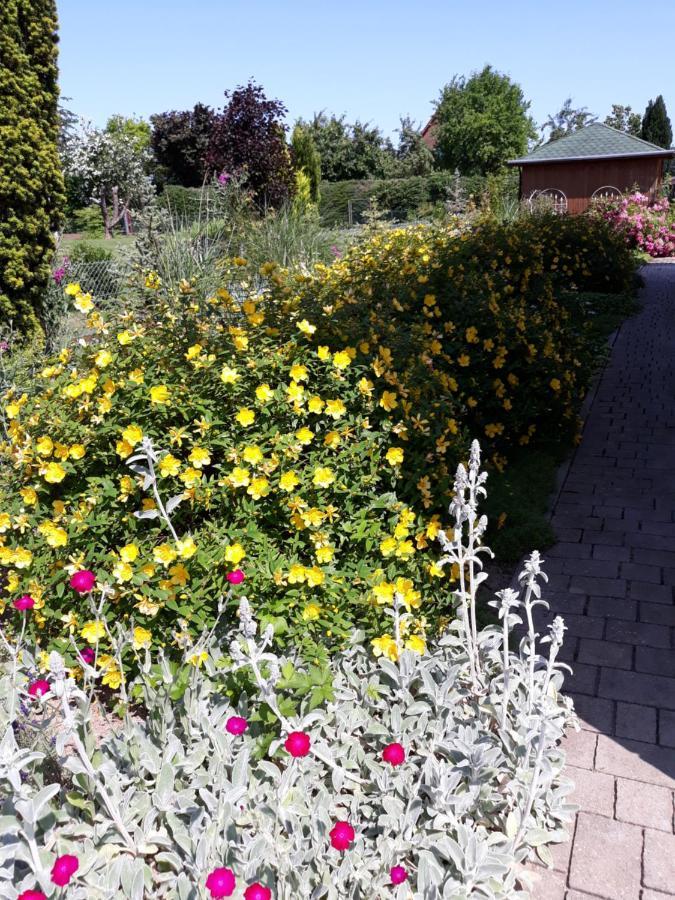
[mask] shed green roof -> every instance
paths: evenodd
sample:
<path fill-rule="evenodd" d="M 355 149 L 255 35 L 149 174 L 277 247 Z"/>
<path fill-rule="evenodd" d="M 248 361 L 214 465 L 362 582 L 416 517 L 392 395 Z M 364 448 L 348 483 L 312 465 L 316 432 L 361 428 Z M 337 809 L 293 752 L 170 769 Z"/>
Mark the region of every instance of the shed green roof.
<path fill-rule="evenodd" d="M 551 141 L 538 147 L 525 157 L 508 161 L 510 165 L 515 165 L 544 162 L 642 156 L 675 156 L 675 150 L 668 150 L 634 136 L 600 123 L 594 123 L 572 133 Z"/>

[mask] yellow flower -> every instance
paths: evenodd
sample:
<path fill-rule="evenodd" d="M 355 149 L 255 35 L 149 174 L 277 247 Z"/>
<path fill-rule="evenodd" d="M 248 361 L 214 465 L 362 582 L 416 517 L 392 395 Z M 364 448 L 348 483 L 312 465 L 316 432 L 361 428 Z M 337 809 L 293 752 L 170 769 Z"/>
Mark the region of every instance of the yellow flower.
<path fill-rule="evenodd" d="M 316 555 L 318 563 L 325 564 L 331 562 L 333 558 L 334 554 L 334 548 L 330 546 L 324 546 L 316 548 Z"/>
<path fill-rule="evenodd" d="M 50 462 L 44 471 L 44 479 L 49 483 L 59 483 L 66 477 L 66 470 L 59 464 L 54 462 Z"/>
<path fill-rule="evenodd" d="M 330 358 L 330 351 L 328 347 L 324 345 L 320 345 L 317 349 L 317 354 L 318 358 L 324 361 Z"/>
<path fill-rule="evenodd" d="M 53 452 L 54 446 L 52 439 L 48 436 L 43 436 L 38 439 L 36 446 L 36 452 L 40 455 L 46 457 L 50 456 Z"/>
<path fill-rule="evenodd" d="M 185 358 L 190 361 L 198 357 L 201 353 L 203 349 L 202 344 L 195 344 L 188 348 L 187 352 L 185 354 Z"/>
<path fill-rule="evenodd" d="M 122 438 L 133 447 L 141 441 L 143 437 L 143 432 L 141 427 L 136 424 L 131 424 L 124 429 L 122 433 Z"/>
<path fill-rule="evenodd" d="M 81 444 L 73 444 L 69 449 L 68 453 L 71 458 L 75 460 L 78 460 L 83 458 L 86 452 L 86 448 Z"/>
<path fill-rule="evenodd" d="M 48 544 L 53 547 L 59 547 L 67 545 L 68 537 L 67 532 L 61 527 L 57 527 L 50 523 L 39 528 L 44 533 Z"/>
<path fill-rule="evenodd" d="M 91 296 L 92 295 L 88 294 L 79 294 L 75 297 L 74 305 L 81 313 L 89 313 L 94 307 Z"/>
<path fill-rule="evenodd" d="M 102 683 L 113 690 L 117 690 L 121 686 L 122 680 L 122 674 L 119 668 L 110 658 L 105 658 L 111 660 L 106 662 L 106 663 L 102 679 Z M 101 661 L 104 659 L 102 656 Z"/>
<path fill-rule="evenodd" d="M 316 330 L 316 326 L 309 323 L 307 319 L 304 319 L 297 324 L 297 328 L 304 334 L 310 336 L 314 334 Z"/>
<path fill-rule="evenodd" d="M 291 367 L 290 372 L 291 379 L 297 382 L 306 381 L 308 378 L 308 371 L 306 365 L 296 364 Z"/>
<path fill-rule="evenodd" d="M 189 664 L 197 668 L 201 668 L 208 658 L 208 653 L 205 651 L 199 651 L 201 652 L 196 652 L 188 656 L 187 661 Z"/>
<path fill-rule="evenodd" d="M 5 512 L 6 513 L 0 513 L 0 533 L 4 533 L 10 528 L 11 524 L 11 518 L 9 514 Z"/>
<path fill-rule="evenodd" d="M 324 445 L 334 450 L 340 444 L 341 440 L 340 434 L 336 431 L 329 431 L 324 437 Z"/>
<path fill-rule="evenodd" d="M 468 354 L 463 354 L 458 357 L 457 363 L 462 367 L 468 367 L 470 363 L 470 358 Z"/>
<path fill-rule="evenodd" d="M 169 453 L 161 459 L 159 463 L 159 469 L 162 477 L 177 476 L 181 465 L 180 460 L 175 457 L 170 453 Z"/>
<path fill-rule="evenodd" d="M 394 392 L 388 391 L 384 391 L 379 401 L 379 405 L 388 412 L 394 410 L 398 405 L 398 401 Z"/>
<path fill-rule="evenodd" d="M 113 360 L 112 354 L 106 349 L 102 349 L 95 355 L 94 360 L 95 363 L 98 368 L 104 368 L 108 366 Z"/>
<path fill-rule="evenodd" d="M 326 413 L 334 419 L 338 419 L 344 415 L 347 409 L 341 399 L 335 399 L 326 401 Z"/>
<path fill-rule="evenodd" d="M 243 560 L 246 555 L 246 552 L 243 547 L 238 541 L 230 546 L 229 544 L 225 549 L 224 556 L 226 561 L 235 565 L 239 564 Z"/>
<path fill-rule="evenodd" d="M 395 552 L 397 547 L 397 543 L 396 539 L 392 537 L 388 537 L 380 543 L 380 551 L 384 557 L 392 556 Z"/>
<path fill-rule="evenodd" d="M 314 434 L 308 427 L 304 426 L 296 432 L 295 436 L 299 442 L 303 445 L 308 445 L 313 440 Z"/>
<path fill-rule="evenodd" d="M 207 465 L 209 465 L 211 461 L 209 451 L 201 447 L 194 447 L 189 455 L 189 459 L 195 468 L 200 469 Z"/>
<path fill-rule="evenodd" d="M 394 662 L 398 660 L 399 655 L 396 641 L 389 635 L 382 635 L 384 636 L 372 640 L 371 644 L 375 656 L 378 657 L 383 655 Z"/>
<path fill-rule="evenodd" d="M 177 554 L 176 550 L 170 545 L 164 542 L 163 544 L 156 546 L 153 551 L 153 555 L 156 562 L 166 567 L 175 561 Z"/>
<path fill-rule="evenodd" d="M 321 613 L 321 607 L 315 603 L 308 603 L 304 608 L 302 614 L 302 619 L 307 622 L 314 621 L 320 617 Z"/>
<path fill-rule="evenodd" d="M 87 622 L 82 628 L 80 633 L 82 638 L 92 645 L 96 643 L 105 636 L 106 632 L 103 621 L 98 620 Z"/>
<path fill-rule="evenodd" d="M 133 576 L 133 570 L 129 563 L 122 561 L 118 561 L 113 568 L 113 575 L 118 582 L 123 583 L 130 581 Z"/>
<path fill-rule="evenodd" d="M 136 626 L 133 631 L 133 648 L 136 650 L 145 649 L 150 647 L 152 642 L 152 632 L 149 630 L 140 626 Z"/>
<path fill-rule="evenodd" d="M 255 500 L 268 495 L 270 490 L 267 478 L 263 477 L 254 477 L 247 489 L 247 493 Z"/>
<path fill-rule="evenodd" d="M 249 470 L 238 467 L 235 467 L 229 477 L 230 484 L 235 487 L 244 487 L 250 483 L 250 474 Z"/>
<path fill-rule="evenodd" d="M 125 330 L 117 334 L 117 339 L 121 346 L 125 346 L 129 344 L 133 339 L 133 337 L 129 331 Z"/>
<path fill-rule="evenodd" d="M 81 293 L 81 288 L 79 283 L 69 283 L 64 290 L 64 291 L 67 296 L 76 296 Z"/>
<path fill-rule="evenodd" d="M 361 394 L 369 397 L 372 393 L 374 388 L 374 384 L 368 379 L 363 376 L 358 383 L 358 388 Z"/>
<path fill-rule="evenodd" d="M 410 650 L 421 655 L 425 653 L 426 649 L 426 644 L 423 638 L 417 635 L 413 635 L 406 640 L 405 647 Z"/>
<path fill-rule="evenodd" d="M 313 484 L 318 487 L 325 488 L 330 486 L 335 481 L 335 477 L 331 469 L 326 467 L 320 467 L 315 470 L 313 478 Z"/>
<path fill-rule="evenodd" d="M 29 568 L 32 562 L 33 557 L 31 551 L 26 548 L 18 547 L 14 549 L 12 556 L 12 562 L 17 569 Z"/>
<path fill-rule="evenodd" d="M 308 408 L 311 413 L 320 414 L 322 411 L 325 404 L 323 400 L 318 396 L 311 396 L 308 401 Z"/>
<path fill-rule="evenodd" d="M 395 554 L 397 558 L 407 559 L 411 557 L 415 552 L 415 548 L 413 544 L 410 540 L 406 540 L 399 543 L 396 548 Z"/>
<path fill-rule="evenodd" d="M 152 404 L 167 404 L 170 400 L 170 392 L 166 385 L 161 385 L 150 388 L 150 399 Z"/>
<path fill-rule="evenodd" d="M 279 486 L 283 491 L 290 492 L 299 484 L 299 479 L 294 471 L 290 471 L 281 475 L 279 482 Z"/>
<path fill-rule="evenodd" d="M 171 577 L 171 583 L 174 585 L 183 586 L 187 584 L 190 578 L 189 572 L 187 570 L 182 564 L 173 565 L 169 570 L 169 574 Z"/>
<path fill-rule="evenodd" d="M 473 343 L 477 343 L 479 339 L 478 340 L 478 336 L 477 329 L 472 326 L 466 329 L 465 335 L 467 342 Z"/>
<path fill-rule="evenodd" d="M 197 551 L 197 546 L 194 540 L 191 536 L 177 540 L 177 547 L 178 555 L 183 559 L 191 558 Z"/>
<path fill-rule="evenodd" d="M 129 543 L 121 548 L 119 552 L 119 556 L 123 562 L 128 563 L 134 562 L 138 558 L 139 552 L 137 545 L 133 543 Z"/>
<path fill-rule="evenodd" d="M 392 583 L 384 581 L 377 584 L 373 587 L 372 592 L 375 602 L 379 605 L 393 606 L 394 600 L 395 587 Z"/>
<path fill-rule="evenodd" d="M 404 450 L 401 448 L 390 448 L 386 454 L 386 458 L 387 462 L 394 466 L 399 466 L 403 462 L 404 456 Z"/>
<path fill-rule="evenodd" d="M 145 288 L 153 290 L 158 290 L 161 285 L 161 279 L 156 271 L 150 271 L 146 274 L 145 281 Z"/>
<path fill-rule="evenodd" d="M 242 453 L 242 456 L 245 461 L 250 464 L 255 465 L 263 461 L 263 453 L 259 446 L 255 445 L 245 447 Z"/>
<path fill-rule="evenodd" d="M 224 384 L 234 384 L 240 377 L 239 373 L 234 369 L 227 365 L 222 368 L 220 377 Z"/>
<path fill-rule="evenodd" d="M 304 389 L 301 384 L 292 381 L 286 390 L 289 401 L 295 403 L 302 403 L 304 398 Z"/>
<path fill-rule="evenodd" d="M 273 392 L 269 385 L 270 384 L 260 384 L 256 389 L 255 394 L 258 401 L 265 403 L 269 401 L 273 396 Z"/>
<path fill-rule="evenodd" d="M 200 470 L 190 466 L 183 471 L 179 476 L 188 489 L 201 480 L 202 474 Z"/>
<path fill-rule="evenodd" d="M 333 354 L 333 365 L 339 370 L 343 370 L 347 368 L 351 363 L 351 358 L 349 354 L 345 351 L 340 351 Z"/>
<path fill-rule="evenodd" d="M 550 382 L 550 386 L 555 392 L 560 391 L 561 387 L 561 383 L 559 379 L 555 378 L 553 378 Z"/>
<path fill-rule="evenodd" d="M 304 566 L 300 564 L 293 564 L 289 570 L 288 579 L 289 584 L 304 583 L 306 579 L 306 570 Z"/>
<path fill-rule="evenodd" d="M 246 408 L 241 408 L 236 415 L 236 419 L 238 423 L 245 427 L 251 426 L 255 420 L 255 413 L 253 410 Z"/>

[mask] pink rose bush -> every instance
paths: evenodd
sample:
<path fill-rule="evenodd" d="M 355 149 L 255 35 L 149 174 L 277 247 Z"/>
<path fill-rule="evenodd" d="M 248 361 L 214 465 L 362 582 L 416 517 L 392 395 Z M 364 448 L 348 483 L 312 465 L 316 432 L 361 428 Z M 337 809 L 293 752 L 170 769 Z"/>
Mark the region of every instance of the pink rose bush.
<path fill-rule="evenodd" d="M 473 547 L 474 573 L 454 599 L 459 611 L 448 631 L 421 654 L 403 646 L 407 617 L 413 615 L 399 595 L 387 611 L 397 653 L 377 658 L 361 644 L 359 634 L 332 663 L 332 699 L 317 706 L 309 694 L 292 701 L 285 686 L 297 674 L 307 678 L 300 656 L 281 657 L 274 650 L 272 626 L 261 629 L 246 597 L 235 597 L 240 628 L 229 636 L 212 631 L 185 649 L 185 666 L 179 670 L 161 654 L 144 653 L 122 696 L 144 709 L 97 740 L 92 731 L 89 688 L 123 660 L 127 648 L 144 641 L 137 626 L 110 615 L 110 651 L 88 661 L 73 640 L 69 662 L 57 652 L 36 654 L 0 633 L 0 644 L 10 658 L 0 657 L 0 793 L 3 815 L 12 822 L 3 839 L 0 894 L 36 900 L 49 882 L 75 899 L 130 896 L 130 885 L 141 885 L 156 900 L 195 897 L 265 900 L 319 896 L 327 900 L 470 896 L 507 900 L 523 890 L 522 866 L 536 851 L 547 861 L 545 843 L 561 840 L 572 817 L 559 742 L 574 713 L 560 692 L 563 676 L 558 658 L 565 625 L 556 617 L 541 644 L 532 625 L 515 640 L 510 631 L 518 621 L 532 622 L 543 581 L 540 557 L 533 553 L 519 575 L 519 589 L 499 591 L 494 602 L 501 621 L 478 631 L 473 614 L 486 522 L 474 513 L 485 482 L 475 445 L 468 468 L 458 469 L 451 536 L 441 532 L 442 566 L 458 565 Z M 18 746 L 16 735 L 29 723 L 32 729 L 49 728 L 55 710 L 60 716 L 54 756 L 64 771 L 50 784 L 42 753 Z M 92 628 L 105 613 L 106 575 L 82 569 L 71 578 L 72 589 L 90 594 Z M 26 622 L 12 611 L 10 621 Z"/>
<path fill-rule="evenodd" d="M 662 198 L 654 201 L 644 194 L 636 192 L 616 199 L 612 198 L 599 201 L 596 208 L 600 215 L 625 235 L 626 241 L 632 247 L 653 257 L 667 257 L 675 255 L 675 223 L 668 199 Z"/>

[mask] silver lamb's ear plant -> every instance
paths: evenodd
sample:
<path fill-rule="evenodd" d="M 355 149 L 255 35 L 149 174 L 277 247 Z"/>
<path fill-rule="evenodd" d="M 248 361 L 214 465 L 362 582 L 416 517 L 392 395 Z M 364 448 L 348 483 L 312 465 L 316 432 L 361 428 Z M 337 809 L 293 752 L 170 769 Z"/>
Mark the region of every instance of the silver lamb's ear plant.
<path fill-rule="evenodd" d="M 135 474 L 143 476 L 143 491 L 151 488 L 157 509 L 136 511 L 134 514 L 137 518 L 144 519 L 160 518 L 166 525 L 175 541 L 179 540 L 170 517 L 171 512 L 183 501 L 185 495 L 181 493 L 169 499 L 165 505 L 159 492 L 155 467 L 159 463 L 161 451 L 156 451 L 150 438 L 143 437 L 138 451 L 127 460 L 127 465 Z"/>

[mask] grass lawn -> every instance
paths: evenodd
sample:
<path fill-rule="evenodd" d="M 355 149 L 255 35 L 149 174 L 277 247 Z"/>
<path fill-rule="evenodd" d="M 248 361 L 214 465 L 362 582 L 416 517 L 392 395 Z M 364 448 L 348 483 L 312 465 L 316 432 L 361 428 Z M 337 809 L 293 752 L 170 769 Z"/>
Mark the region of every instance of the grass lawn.
<path fill-rule="evenodd" d="M 59 257 L 67 256 L 70 250 L 78 244 L 85 243 L 94 247 L 104 249 L 112 252 L 115 256 L 120 255 L 124 255 L 132 250 L 136 239 L 134 235 L 117 235 L 109 240 L 102 237 L 91 237 L 84 233 L 66 234 L 62 235 L 58 253 Z"/>

